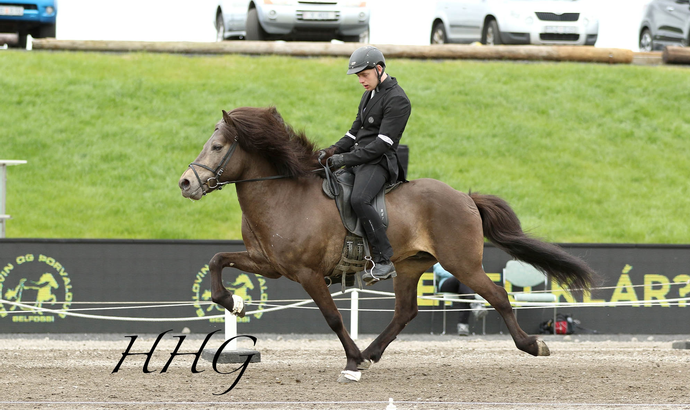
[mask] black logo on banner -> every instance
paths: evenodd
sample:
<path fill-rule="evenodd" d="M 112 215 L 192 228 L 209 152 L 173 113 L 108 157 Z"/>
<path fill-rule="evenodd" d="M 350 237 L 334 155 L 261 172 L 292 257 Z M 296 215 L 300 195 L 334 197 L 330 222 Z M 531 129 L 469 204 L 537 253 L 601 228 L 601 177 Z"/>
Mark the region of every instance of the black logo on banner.
<path fill-rule="evenodd" d="M 234 370 L 229 372 L 223 372 L 218 369 L 218 361 L 223 350 L 230 342 L 238 338 L 247 338 L 252 340 L 255 346 L 257 341 L 256 337 L 248 335 L 239 335 L 225 341 L 218 349 L 213 358 L 212 367 L 215 372 L 221 374 L 231 374 L 239 371 L 238 375 L 230 387 L 222 393 L 212 393 L 215 395 L 222 395 L 227 393 L 233 389 L 240 380 L 254 355 L 249 353 L 244 363 Z M 138 336 L 134 335 L 124 336 L 131 338 L 129 345 L 122 354 L 122 357 L 111 373 L 115 373 L 119 371 L 122 364 L 127 356 L 131 356 L 142 355 L 146 357 L 143 367 L 143 373 L 152 373 L 157 370 L 148 368 L 155 350 L 157 346 L 165 334 L 173 330 L 172 329 L 159 334 L 150 350 L 147 352 L 134 353 L 130 352 L 133 345 Z M 218 330 L 207 335 L 198 351 L 194 353 L 179 353 L 179 349 L 187 336 L 182 335 L 174 336 L 179 338 L 177 345 L 172 353 L 170 353 L 170 358 L 159 373 L 165 373 L 176 356 L 189 355 L 195 356 L 194 362 L 192 363 L 191 372 L 195 374 L 203 372 L 205 370 L 198 370 L 197 367 L 198 362 L 207 343 Z"/>

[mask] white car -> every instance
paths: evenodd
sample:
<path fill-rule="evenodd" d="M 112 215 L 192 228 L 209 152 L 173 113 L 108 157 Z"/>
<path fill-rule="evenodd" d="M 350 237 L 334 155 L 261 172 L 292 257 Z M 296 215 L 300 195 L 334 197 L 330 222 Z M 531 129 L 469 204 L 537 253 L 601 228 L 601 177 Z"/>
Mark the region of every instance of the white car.
<path fill-rule="evenodd" d="M 591 12 L 585 2 L 579 0 L 438 0 L 431 29 L 431 44 L 480 42 L 487 45 L 510 44 L 588 45 L 593 45 L 597 42 L 599 24 L 597 16 Z"/>
<path fill-rule="evenodd" d="M 248 40 L 323 40 L 328 41 L 335 39 L 350 42 L 368 42 L 370 13 L 365 1 L 348 0 L 344 1 L 328 0 L 220 0 L 216 8 L 215 23 L 218 42 L 230 38 L 244 38 Z"/>

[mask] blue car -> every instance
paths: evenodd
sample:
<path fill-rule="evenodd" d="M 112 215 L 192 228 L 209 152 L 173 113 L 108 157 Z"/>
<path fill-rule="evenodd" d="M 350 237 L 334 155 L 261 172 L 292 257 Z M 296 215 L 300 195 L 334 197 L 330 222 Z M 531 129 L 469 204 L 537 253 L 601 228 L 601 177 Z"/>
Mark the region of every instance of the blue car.
<path fill-rule="evenodd" d="M 16 33 L 18 36 L 18 46 L 21 48 L 26 48 L 28 35 L 37 38 L 55 37 L 56 33 L 57 0 L 0 0 L 0 33 Z"/>

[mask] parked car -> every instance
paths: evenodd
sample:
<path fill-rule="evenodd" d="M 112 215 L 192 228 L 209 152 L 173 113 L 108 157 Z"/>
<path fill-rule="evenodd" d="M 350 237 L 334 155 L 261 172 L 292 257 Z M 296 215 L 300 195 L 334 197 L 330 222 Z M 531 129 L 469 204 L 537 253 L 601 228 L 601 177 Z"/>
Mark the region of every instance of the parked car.
<path fill-rule="evenodd" d="M 690 42 L 690 0 L 653 0 L 648 5 L 644 13 L 639 32 L 639 45 L 640 51 L 647 51 L 660 50 L 669 45 L 681 46 L 686 47 Z"/>
<path fill-rule="evenodd" d="M 364 1 L 349 0 L 345 1 L 324 0 L 220 0 L 216 9 L 215 24 L 218 42 L 230 38 L 244 38 L 248 40 L 329 40 L 336 39 L 348 42 L 368 42 L 369 30 L 370 10 Z"/>
<path fill-rule="evenodd" d="M 487 45 L 510 44 L 548 44 L 593 45 L 597 42 L 599 24 L 597 16 L 590 12 L 584 2 L 579 0 L 554 0 L 550 1 L 536 0 L 439 0 L 436 5 L 430 40 L 431 44 L 480 42 Z"/>
<path fill-rule="evenodd" d="M 28 34 L 35 38 L 56 37 L 57 0 L 0 0 L 0 33 L 16 33 L 18 36 L 18 47 L 22 48 L 26 48 Z"/>

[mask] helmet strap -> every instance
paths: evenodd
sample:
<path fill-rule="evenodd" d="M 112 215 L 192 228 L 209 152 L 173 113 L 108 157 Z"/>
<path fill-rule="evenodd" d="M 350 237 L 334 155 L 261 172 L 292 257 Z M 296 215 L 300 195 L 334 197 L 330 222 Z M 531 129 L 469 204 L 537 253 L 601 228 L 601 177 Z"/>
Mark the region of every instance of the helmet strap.
<path fill-rule="evenodd" d="M 385 66 L 381 66 L 381 70 L 379 73 L 378 66 L 380 66 L 381 65 L 376 64 L 375 69 L 377 73 L 378 84 L 377 87 L 380 86 L 381 82 L 381 78 L 385 70 Z"/>

